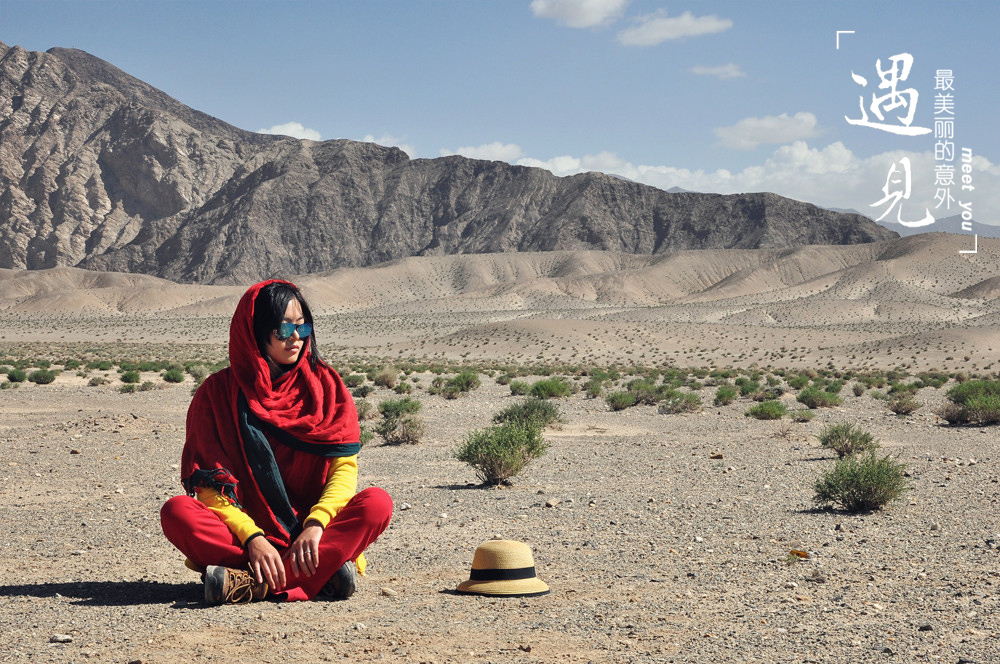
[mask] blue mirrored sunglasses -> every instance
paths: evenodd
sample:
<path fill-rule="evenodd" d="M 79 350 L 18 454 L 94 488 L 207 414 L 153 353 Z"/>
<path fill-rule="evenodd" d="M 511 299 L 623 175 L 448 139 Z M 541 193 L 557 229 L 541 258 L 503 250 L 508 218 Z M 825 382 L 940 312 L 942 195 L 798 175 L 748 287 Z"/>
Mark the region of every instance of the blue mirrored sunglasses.
<path fill-rule="evenodd" d="M 297 332 L 300 339 L 304 339 L 310 336 L 312 329 L 311 325 L 307 323 L 300 324 L 288 323 L 281 323 L 275 334 L 277 339 L 283 341 L 289 338 Z"/>

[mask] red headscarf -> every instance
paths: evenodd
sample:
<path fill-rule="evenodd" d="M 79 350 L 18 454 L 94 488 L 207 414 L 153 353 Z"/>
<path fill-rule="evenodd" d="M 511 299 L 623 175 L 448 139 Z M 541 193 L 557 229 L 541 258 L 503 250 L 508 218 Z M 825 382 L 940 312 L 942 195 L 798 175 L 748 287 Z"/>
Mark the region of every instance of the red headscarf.
<path fill-rule="evenodd" d="M 189 494 L 200 486 L 216 489 L 236 505 L 241 506 L 268 535 L 287 545 L 290 534 L 278 521 L 263 495 L 250 469 L 239 422 L 239 395 L 244 395 L 249 412 L 263 423 L 262 429 L 268 432 L 275 459 L 295 512 L 308 511 L 321 495 L 333 456 L 349 456 L 357 453 L 360 432 L 356 410 L 350 394 L 337 373 L 322 361 L 310 362 L 310 343 L 304 343 L 298 361 L 290 370 L 272 381 L 270 366 L 259 350 L 253 332 L 254 303 L 260 289 L 276 280 L 255 284 L 242 297 L 231 321 L 229 354 L 231 366 L 209 377 L 196 393 L 188 411 L 185 447 L 182 456 L 182 478 Z M 294 445 L 290 448 L 283 441 L 290 439 Z"/>

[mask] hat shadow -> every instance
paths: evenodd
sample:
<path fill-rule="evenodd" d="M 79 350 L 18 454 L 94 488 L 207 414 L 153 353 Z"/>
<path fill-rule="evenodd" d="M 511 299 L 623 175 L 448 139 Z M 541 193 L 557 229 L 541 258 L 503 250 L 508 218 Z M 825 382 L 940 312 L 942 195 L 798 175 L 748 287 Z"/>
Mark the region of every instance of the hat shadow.
<path fill-rule="evenodd" d="M 84 606 L 132 606 L 152 604 L 171 604 L 173 608 L 190 608 L 191 603 L 200 603 L 200 585 L 191 583 L 164 583 L 153 581 L 82 581 L 84 582 L 0 585 L 0 597 L 25 597 L 52 598 L 57 595 L 73 599 L 73 604 Z"/>

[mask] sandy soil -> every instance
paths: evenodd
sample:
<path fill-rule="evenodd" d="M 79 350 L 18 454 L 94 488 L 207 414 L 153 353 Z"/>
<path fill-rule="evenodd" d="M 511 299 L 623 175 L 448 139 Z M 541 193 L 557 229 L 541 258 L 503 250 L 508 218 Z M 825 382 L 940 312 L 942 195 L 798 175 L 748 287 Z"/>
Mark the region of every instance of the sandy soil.
<path fill-rule="evenodd" d="M 481 389 L 452 401 L 419 390 L 427 438 L 416 446 L 390 447 L 373 442 L 361 452 L 361 484 L 386 488 L 397 503 L 391 527 L 369 551 L 371 569 L 355 597 L 345 602 L 271 603 L 205 608 L 198 604 L 202 586 L 159 532 L 157 509 L 179 490 L 178 464 L 191 383 L 126 396 L 114 385 L 87 387 L 69 371 L 51 385 L 28 385 L 0 392 L 0 523 L 3 528 L 0 593 L 0 660 L 15 662 L 337 661 L 488 662 L 991 662 L 1000 659 L 997 609 L 1000 476 L 997 438 L 993 429 L 942 427 L 932 412 L 946 389 L 924 388 L 917 397 L 926 406 L 910 418 L 898 418 L 868 392 L 856 398 L 845 388 L 843 408 L 819 410 L 813 422 L 784 425 L 743 417 L 748 400 L 687 415 L 661 415 L 651 406 L 610 413 L 603 402 L 578 394 L 559 401 L 567 423 L 545 434 L 551 449 L 505 489 L 481 488 L 472 470 L 449 455 L 465 431 L 487 425 L 493 413 L 517 399 L 485 375 Z M 811 483 L 833 460 L 814 437 L 825 423 L 847 420 L 860 423 L 910 466 L 912 492 L 883 512 L 857 516 L 813 509 Z M 553 590 L 540 598 L 498 599 L 455 595 L 454 587 L 467 578 L 475 546 L 497 535 L 531 545 L 539 575 Z M 807 560 L 790 561 L 792 549 L 810 552 Z M 705 387 L 701 398 L 710 405 L 715 387 Z M 433 375 L 422 373 L 416 385 L 427 388 Z M 50 643 L 56 634 L 72 638 L 67 643 Z M 395 396 L 381 388 L 370 399 Z"/>

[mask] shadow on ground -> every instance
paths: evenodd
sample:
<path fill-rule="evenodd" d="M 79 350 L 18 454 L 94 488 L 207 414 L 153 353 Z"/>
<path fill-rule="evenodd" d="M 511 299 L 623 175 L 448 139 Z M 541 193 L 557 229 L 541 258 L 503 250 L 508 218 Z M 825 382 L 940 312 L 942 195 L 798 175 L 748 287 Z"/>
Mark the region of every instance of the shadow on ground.
<path fill-rule="evenodd" d="M 201 585 L 192 583 L 161 583 L 153 581 L 84 581 L 86 582 L 25 584 L 17 585 L 0 585 L 0 597 L 10 598 L 23 597 L 52 598 L 58 595 L 75 600 L 75 604 L 94 606 L 125 606 L 151 604 L 172 604 L 177 608 L 185 608 L 191 603 L 198 602 L 201 592 Z"/>

